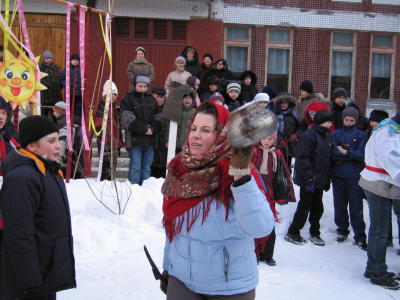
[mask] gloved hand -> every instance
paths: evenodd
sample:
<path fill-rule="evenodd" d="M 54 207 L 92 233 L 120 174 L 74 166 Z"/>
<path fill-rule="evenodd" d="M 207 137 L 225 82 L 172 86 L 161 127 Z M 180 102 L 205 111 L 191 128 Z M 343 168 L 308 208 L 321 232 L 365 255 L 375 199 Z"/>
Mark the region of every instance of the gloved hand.
<path fill-rule="evenodd" d="M 352 148 L 347 144 L 342 144 L 342 148 L 345 150 L 352 150 Z"/>
<path fill-rule="evenodd" d="M 281 148 L 286 148 L 287 146 L 285 141 L 283 140 L 281 140 L 278 145 L 280 149 Z"/>
<path fill-rule="evenodd" d="M 312 178 L 311 178 L 307 180 L 306 187 L 305 186 L 306 192 L 308 192 L 314 193 L 314 181 L 316 181 Z"/>
<path fill-rule="evenodd" d="M 296 134 L 292 134 L 288 140 L 291 144 L 292 143 L 296 142 L 298 138 Z"/>
<path fill-rule="evenodd" d="M 160 288 L 165 295 L 167 295 L 167 290 L 163 285 L 161 281 L 160 284 Z M 168 271 L 164 270 L 162 274 L 162 276 L 166 278 L 167 280 L 169 279 L 169 275 Z"/>
<path fill-rule="evenodd" d="M 238 149 L 232 146 L 232 153 L 230 161 L 229 175 L 239 176 L 250 175 L 250 171 L 249 164 L 253 156 L 253 145 L 251 145 L 247 147 L 242 149 Z"/>

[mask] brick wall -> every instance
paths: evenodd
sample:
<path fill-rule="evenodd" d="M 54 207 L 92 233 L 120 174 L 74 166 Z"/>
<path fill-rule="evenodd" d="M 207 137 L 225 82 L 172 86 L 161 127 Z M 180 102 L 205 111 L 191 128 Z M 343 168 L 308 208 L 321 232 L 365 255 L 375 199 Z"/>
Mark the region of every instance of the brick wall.
<path fill-rule="evenodd" d="M 222 56 L 223 41 L 222 40 L 223 28 L 223 24 L 222 20 L 198 19 L 194 19 L 187 22 L 187 45 L 191 45 L 198 51 L 200 63 L 204 62 L 203 61 L 203 55 L 206 53 L 210 53 L 215 61 Z"/>
<path fill-rule="evenodd" d="M 394 86 L 394 101 L 397 105 L 397 112 L 400 112 L 400 34 L 397 34 L 397 40 L 395 57 L 395 61 L 396 61 L 395 65 Z"/>
<path fill-rule="evenodd" d="M 371 33 L 367 32 L 358 32 L 357 35 L 356 61 L 355 80 L 355 98 L 361 105 L 361 109 L 364 114 L 368 95 L 369 78 L 370 56 L 370 51 Z"/>
<path fill-rule="evenodd" d="M 267 32 L 266 27 L 260 27 L 252 27 L 252 37 L 251 44 L 252 42 L 251 53 L 251 60 L 250 69 L 256 74 L 257 78 L 257 88 L 259 89 L 260 93 L 265 85 L 266 78 L 266 34 Z"/>

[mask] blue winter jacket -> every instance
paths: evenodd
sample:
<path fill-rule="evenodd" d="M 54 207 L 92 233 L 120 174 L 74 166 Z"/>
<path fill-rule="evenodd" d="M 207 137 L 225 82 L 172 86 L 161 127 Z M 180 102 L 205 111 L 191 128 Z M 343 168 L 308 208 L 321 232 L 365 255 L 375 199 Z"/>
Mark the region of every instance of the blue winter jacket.
<path fill-rule="evenodd" d="M 253 176 L 250 181 L 236 187 L 231 187 L 235 201 L 230 202 L 228 220 L 225 222 L 226 208 L 215 199 L 212 203 L 207 217 L 202 226 L 202 210 L 189 233 L 184 220 L 180 234 L 174 237 L 171 243 L 166 239 L 163 268 L 168 271 L 170 276 L 174 276 L 181 281 L 192 291 L 199 294 L 230 295 L 249 292 L 258 285 L 258 272 L 256 259 L 254 238 L 259 238 L 269 235 L 274 227 L 274 217 L 269 204 L 265 197 L 259 189 Z"/>
<path fill-rule="evenodd" d="M 348 178 L 360 178 L 360 174 L 364 167 L 365 145 L 366 147 L 367 138 L 365 133 L 357 129 L 355 124 L 354 126 L 343 126 L 343 128 L 336 130 L 332 133 L 332 140 L 333 144 L 332 149 L 333 171 L 333 176 Z M 337 146 L 341 146 L 344 144 L 348 144 L 352 150 L 347 150 L 346 155 L 340 153 Z"/>

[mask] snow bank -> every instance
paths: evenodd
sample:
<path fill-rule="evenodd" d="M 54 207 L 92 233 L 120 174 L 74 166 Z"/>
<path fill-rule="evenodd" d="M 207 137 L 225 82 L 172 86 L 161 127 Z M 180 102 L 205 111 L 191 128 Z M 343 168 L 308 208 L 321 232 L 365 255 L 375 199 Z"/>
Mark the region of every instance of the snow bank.
<path fill-rule="evenodd" d="M 161 222 L 162 216 L 162 196 L 160 190 L 164 179 L 149 178 L 141 187 L 123 183 L 117 183 L 118 192 L 123 194 L 125 199 L 130 196 L 124 215 L 114 215 L 95 198 L 101 199 L 113 212 L 118 212 L 118 207 L 112 195 L 116 193 L 109 183 L 81 180 L 71 181 L 67 186 L 71 209 L 77 276 L 77 289 L 65 291 L 58 293 L 58 300 L 74 299 L 79 300 L 94 299 L 99 300 L 146 299 L 159 300 L 166 298 L 159 288 L 159 281 L 155 281 L 149 264 L 143 250 L 145 244 L 161 272 L 165 237 Z M 368 279 L 363 277 L 367 258 L 366 253 L 354 245 L 353 232 L 345 243 L 339 244 L 334 241 L 336 234 L 335 230 L 332 191 L 324 194 L 325 211 L 321 221 L 321 236 L 326 242 L 326 247 L 319 247 L 309 243 L 303 246 L 297 246 L 287 242 L 283 239 L 298 204 L 291 203 L 284 206 L 277 205 L 280 221 L 276 226 L 277 237 L 274 258 L 278 263 L 273 268 L 262 263 L 259 264 L 260 282 L 256 290 L 256 299 L 364 299 L 400 299 L 400 291 L 390 291 L 370 284 Z M 387 261 L 390 271 L 400 272 L 399 258 L 396 254 L 399 240 L 395 239 L 395 248 L 388 248 Z M 367 229 L 369 228 L 368 205 L 364 202 L 364 213 Z M 309 223 L 301 232 L 304 238 L 308 238 Z M 299 199 L 299 189 L 295 186 L 296 198 Z M 397 226 L 394 226 L 394 236 L 397 237 Z M 393 216 L 394 225 L 397 217 Z"/>

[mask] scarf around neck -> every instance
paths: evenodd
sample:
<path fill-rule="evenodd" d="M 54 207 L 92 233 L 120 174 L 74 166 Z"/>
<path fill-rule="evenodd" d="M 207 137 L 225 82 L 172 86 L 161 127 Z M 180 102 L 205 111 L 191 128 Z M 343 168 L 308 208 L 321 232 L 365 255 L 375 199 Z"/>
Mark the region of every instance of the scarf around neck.
<path fill-rule="evenodd" d="M 262 146 L 258 146 L 259 148 L 263 150 L 263 155 L 262 162 L 260 168 L 260 173 L 263 175 L 268 174 L 268 161 L 269 155 L 268 155 L 270 152 L 273 158 L 273 172 L 275 173 L 277 169 L 277 157 L 275 151 L 275 147 L 266 148 Z"/>
<path fill-rule="evenodd" d="M 279 132 L 283 132 L 284 128 L 284 116 L 287 115 L 292 114 L 295 119 L 299 121 L 297 122 L 301 122 L 301 117 L 297 112 L 296 110 L 290 108 L 284 111 L 280 111 L 278 116 L 277 116 L 279 127 Z"/>

